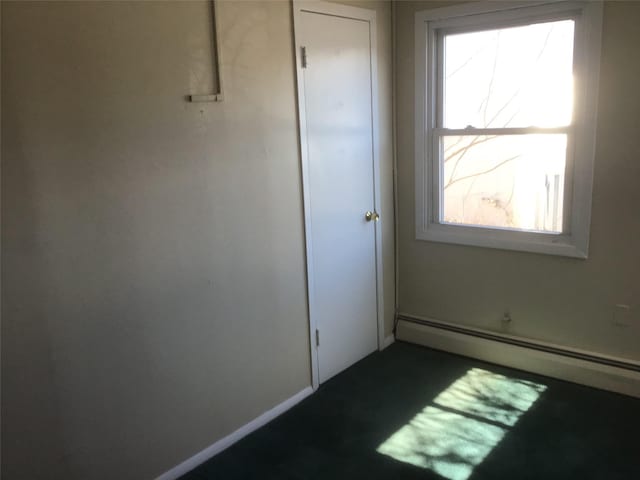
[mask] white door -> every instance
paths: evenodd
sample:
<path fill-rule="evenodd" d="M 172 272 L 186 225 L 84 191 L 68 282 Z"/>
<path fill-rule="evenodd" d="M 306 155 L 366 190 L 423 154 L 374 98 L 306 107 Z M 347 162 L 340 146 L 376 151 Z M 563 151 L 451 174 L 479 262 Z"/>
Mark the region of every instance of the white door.
<path fill-rule="evenodd" d="M 319 382 L 323 382 L 377 349 L 378 341 L 377 271 L 374 172 L 374 156 L 371 28 L 376 28 L 373 22 L 301 10 L 296 20 L 296 41 L 300 49 L 301 113 L 303 163 L 306 168 L 305 177 L 306 215 L 311 319 L 318 332 L 316 353 Z M 373 218 L 367 218 L 367 212 L 373 213 Z"/>

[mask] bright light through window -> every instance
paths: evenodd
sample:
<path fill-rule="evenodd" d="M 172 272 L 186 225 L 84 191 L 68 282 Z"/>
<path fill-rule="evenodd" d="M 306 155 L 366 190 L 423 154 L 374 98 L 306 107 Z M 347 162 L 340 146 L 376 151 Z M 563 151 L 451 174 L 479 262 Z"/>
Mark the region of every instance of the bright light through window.
<path fill-rule="evenodd" d="M 498 127 L 553 127 L 566 126 L 571 123 L 573 100 L 573 56 L 574 20 L 566 20 L 540 23 L 517 27 L 459 34 L 444 35 L 444 128 L 464 128 L 468 126 L 479 128 Z"/>
<path fill-rule="evenodd" d="M 541 135 L 524 131 L 519 135 L 508 129 L 534 127 L 567 127 L 571 123 L 573 99 L 573 46 L 574 20 L 562 20 L 515 27 L 459 34 L 443 34 L 442 43 L 444 59 L 442 73 L 443 91 L 441 147 L 440 162 L 443 173 L 440 187 L 442 210 L 440 221 L 453 224 L 558 233 L 562 232 L 567 133 Z M 453 129 L 495 129 L 488 135 L 456 135 Z"/>
<path fill-rule="evenodd" d="M 562 232 L 562 220 L 567 136 L 563 134 L 532 134 L 528 135 L 490 135 L 446 136 L 442 138 L 443 162 L 442 192 L 443 198 L 443 222 L 501 228 L 550 232 Z"/>
<path fill-rule="evenodd" d="M 377 452 L 403 462 L 432 471 L 450 480 L 467 480 L 473 472 L 474 467 L 480 464 L 516 423 L 521 416 L 528 411 L 547 386 L 528 381 L 510 378 L 481 369 L 471 369 L 442 393 L 428 406 L 378 447 Z"/>

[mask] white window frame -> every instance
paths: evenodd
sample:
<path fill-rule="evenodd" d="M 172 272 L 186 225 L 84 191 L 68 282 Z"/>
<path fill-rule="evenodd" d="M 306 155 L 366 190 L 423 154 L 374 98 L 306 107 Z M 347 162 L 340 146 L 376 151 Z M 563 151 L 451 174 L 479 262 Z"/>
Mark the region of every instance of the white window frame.
<path fill-rule="evenodd" d="M 415 17 L 415 110 L 416 238 L 423 240 L 582 258 L 587 258 L 588 252 L 596 129 L 597 102 L 602 20 L 602 1 L 538 1 L 534 2 L 477 2 L 418 12 Z M 563 227 L 561 233 L 536 232 L 445 223 L 440 221 L 440 167 L 438 147 L 434 140 L 441 125 L 437 122 L 436 101 L 439 90 L 437 77 L 438 45 L 436 34 L 440 29 L 470 31 L 517 25 L 527 21 L 549 21 L 568 18 L 575 19 L 574 42 L 574 95 L 573 118 L 570 128 L 517 128 L 511 133 L 567 133 L 567 150 L 563 210 Z M 460 134 L 491 134 L 491 129 L 463 129 Z"/>

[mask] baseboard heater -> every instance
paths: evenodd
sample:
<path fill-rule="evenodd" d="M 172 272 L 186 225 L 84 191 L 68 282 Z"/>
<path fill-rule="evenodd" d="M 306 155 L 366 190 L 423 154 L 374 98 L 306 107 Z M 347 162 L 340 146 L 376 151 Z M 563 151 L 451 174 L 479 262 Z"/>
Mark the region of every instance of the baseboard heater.
<path fill-rule="evenodd" d="M 398 321 L 402 321 L 474 337 L 530 349 L 538 351 L 590 362 L 594 363 L 623 369 L 636 372 L 640 372 L 640 364 L 589 353 L 551 345 L 515 337 L 452 324 L 443 322 L 419 318 L 404 314 L 398 314 Z"/>

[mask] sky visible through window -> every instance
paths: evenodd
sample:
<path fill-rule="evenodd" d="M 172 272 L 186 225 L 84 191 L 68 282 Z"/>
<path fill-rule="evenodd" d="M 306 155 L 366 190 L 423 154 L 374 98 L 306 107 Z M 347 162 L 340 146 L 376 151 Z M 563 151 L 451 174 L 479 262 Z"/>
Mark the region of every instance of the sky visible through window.
<path fill-rule="evenodd" d="M 573 109 L 573 56 L 574 20 L 562 20 L 493 30 L 444 35 L 444 44 L 442 117 L 444 129 L 489 128 L 565 127 L 571 125 Z M 444 135 L 440 138 L 442 181 L 443 222 L 558 233 L 562 231 L 565 164 L 568 135 L 564 132 L 541 135 L 480 135 L 471 133 L 467 135 Z"/>

